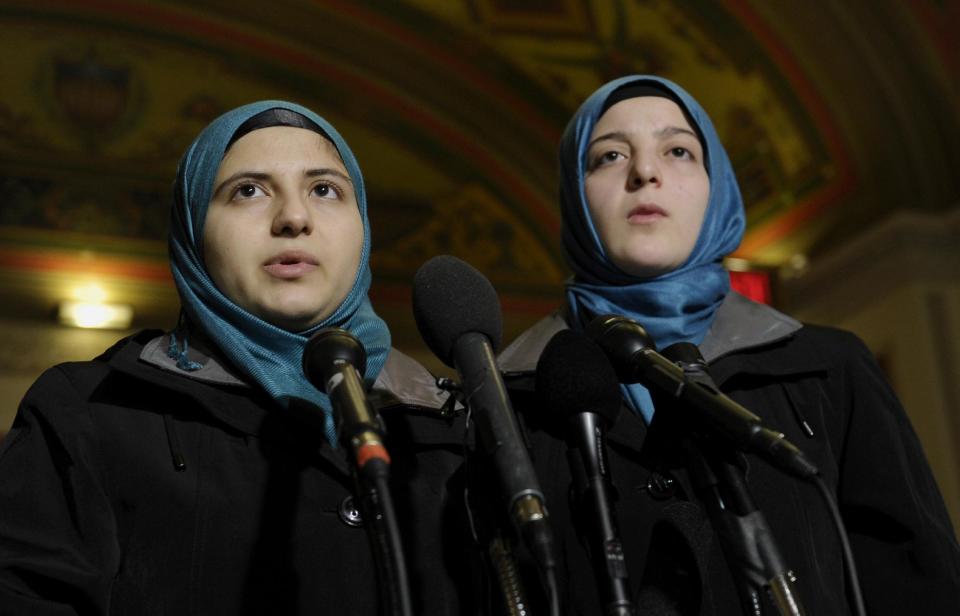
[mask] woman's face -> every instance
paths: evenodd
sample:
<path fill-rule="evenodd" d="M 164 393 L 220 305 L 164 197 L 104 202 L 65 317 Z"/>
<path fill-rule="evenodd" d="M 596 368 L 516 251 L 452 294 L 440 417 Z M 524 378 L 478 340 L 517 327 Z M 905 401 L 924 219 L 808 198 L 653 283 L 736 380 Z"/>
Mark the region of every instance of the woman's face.
<path fill-rule="evenodd" d="M 704 166 L 702 146 L 678 105 L 669 99 L 658 97 L 636 97 L 616 103 L 601 116 L 591 135 L 585 177 L 585 193 L 593 222 L 609 258 L 624 272 L 643 278 L 650 278 L 676 269 L 689 257 L 698 237 L 709 198 L 709 179 Z"/>
<path fill-rule="evenodd" d="M 241 308 L 288 331 L 302 331 L 320 322 L 336 309 L 351 289 L 359 266 L 363 239 L 363 226 L 352 182 L 333 144 L 313 131 L 294 127 L 276 126 L 252 131 L 235 142 L 225 154 L 218 171 L 204 227 L 204 258 L 209 274 L 218 288 Z"/>

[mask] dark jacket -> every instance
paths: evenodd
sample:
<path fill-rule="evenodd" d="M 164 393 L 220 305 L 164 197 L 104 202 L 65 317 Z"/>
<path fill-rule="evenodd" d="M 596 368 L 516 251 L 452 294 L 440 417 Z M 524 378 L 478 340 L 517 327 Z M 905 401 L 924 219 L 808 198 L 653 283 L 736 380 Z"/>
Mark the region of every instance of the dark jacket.
<path fill-rule="evenodd" d="M 342 449 L 332 449 L 315 423 L 280 408 L 260 390 L 247 386 L 214 363 L 192 378 L 164 363 L 163 340 L 153 332 L 145 332 L 121 342 L 94 361 L 64 364 L 46 371 L 28 392 L 0 451 L 0 614 L 171 614 L 310 613 L 377 614 L 378 594 L 370 546 L 364 527 L 351 525 L 352 480 Z M 416 614 L 460 613 L 460 602 L 469 600 L 454 590 L 465 547 L 455 541 L 443 542 L 448 528 L 453 474 L 461 462 L 462 425 L 437 412 L 443 401 L 426 370 L 394 350 L 372 394 L 387 426 L 392 466 L 391 484 L 410 575 Z"/>
<path fill-rule="evenodd" d="M 701 347 L 720 389 L 800 447 L 818 465 L 825 482 L 838 501 L 853 547 L 869 615 L 960 614 L 960 552 L 945 508 L 914 430 L 867 348 L 854 335 L 838 330 L 806 325 L 732 294 L 721 308 L 714 326 Z M 618 497 L 616 511 L 633 593 L 641 614 L 740 614 L 741 610 L 734 582 L 702 502 L 696 495 L 671 437 L 656 436 L 658 418 L 649 429 L 638 415 L 623 407 L 608 435 L 609 468 Z M 540 405 L 532 381 L 537 357 L 552 334 L 567 326 L 558 314 L 530 329 L 500 357 L 515 404 L 527 423 L 535 463 L 560 542 L 563 565 L 559 575 L 569 613 L 601 614 L 593 573 L 582 542 L 586 525 L 576 517 L 568 495 L 571 479 L 562 424 Z M 746 476 L 751 494 L 768 521 L 785 562 L 797 575 L 799 596 L 809 615 L 850 614 L 840 543 L 825 505 L 815 486 L 787 476 L 749 455 Z"/>

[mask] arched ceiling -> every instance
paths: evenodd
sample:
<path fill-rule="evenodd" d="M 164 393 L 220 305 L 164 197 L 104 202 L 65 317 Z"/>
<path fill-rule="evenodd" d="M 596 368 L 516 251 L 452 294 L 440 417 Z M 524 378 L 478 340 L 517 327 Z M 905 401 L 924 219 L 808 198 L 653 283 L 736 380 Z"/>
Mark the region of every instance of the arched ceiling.
<path fill-rule="evenodd" d="M 453 252 L 489 275 L 504 299 L 506 312 L 521 321 L 555 304 L 566 272 L 558 246 L 559 215 L 555 204 L 555 148 L 566 121 L 581 100 L 608 78 L 649 71 L 682 83 L 710 112 L 735 164 L 747 204 L 749 229 L 739 255 L 763 266 L 778 267 L 799 253 L 812 258 L 896 208 L 945 209 L 960 202 L 959 56 L 952 38 L 960 24 L 958 2 L 829 2 L 561 0 L 399 0 L 392 2 L 277 0 L 270 3 L 232 0 L 146 2 L 110 0 L 0 1 L 0 177 L 6 197 L 0 209 L 0 282 L 9 293 L 4 310 L 21 315 L 42 313 L 86 280 L 106 281 L 111 298 L 135 304 L 143 322 L 165 324 L 177 302 L 167 273 L 164 238 L 170 188 L 178 156 L 207 121 L 235 105 L 268 97 L 299 101 L 323 114 L 345 135 L 361 162 L 367 180 L 374 234 L 375 299 L 395 322 L 406 318 L 409 281 L 419 264 L 434 254 Z"/>

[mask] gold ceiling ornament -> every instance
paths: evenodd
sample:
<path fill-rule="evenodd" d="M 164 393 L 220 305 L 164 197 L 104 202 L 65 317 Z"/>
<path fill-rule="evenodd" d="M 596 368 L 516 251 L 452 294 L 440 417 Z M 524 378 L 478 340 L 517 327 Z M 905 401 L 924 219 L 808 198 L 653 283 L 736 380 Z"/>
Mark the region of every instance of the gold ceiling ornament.
<path fill-rule="evenodd" d="M 529 222 L 523 220 L 500 199 L 480 184 L 468 184 L 453 194 L 436 199 L 423 225 L 416 228 L 408 235 L 401 237 L 386 245 L 380 243 L 373 259 L 375 272 L 389 276 L 410 276 L 419 264 L 436 255 L 451 254 L 467 261 L 490 277 L 494 284 L 527 288 L 555 289 L 562 284 L 566 274 L 559 260 L 559 252 L 552 252 L 544 240 L 529 228 Z"/>

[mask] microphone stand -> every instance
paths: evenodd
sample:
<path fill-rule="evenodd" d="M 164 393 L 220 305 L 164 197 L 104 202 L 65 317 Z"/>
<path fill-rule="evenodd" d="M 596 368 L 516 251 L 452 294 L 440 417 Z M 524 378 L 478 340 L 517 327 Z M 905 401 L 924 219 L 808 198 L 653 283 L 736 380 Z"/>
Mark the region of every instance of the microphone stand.
<path fill-rule="evenodd" d="M 763 616 L 763 604 L 761 597 L 765 593 L 780 616 L 806 616 L 795 588 L 796 578 L 786 565 L 774 540 L 773 533 L 749 492 L 744 474 L 745 460 L 742 453 L 727 444 L 712 441 L 709 437 L 675 429 L 673 434 L 680 435 L 680 444 L 692 482 L 706 507 L 737 585 L 737 590 L 745 613 L 751 616 Z M 664 351 L 692 382 L 717 390 L 705 362 L 693 344 L 677 343 Z M 662 403 L 669 411 L 674 402 L 664 396 Z M 662 394 L 651 392 L 656 402 Z M 670 418 L 677 418 L 680 413 L 669 413 Z M 676 419 L 667 423 L 676 425 Z"/>
<path fill-rule="evenodd" d="M 587 530 L 587 548 L 593 568 L 604 609 L 605 616 L 632 616 L 637 613 L 632 602 L 627 569 L 619 531 L 616 526 L 611 497 L 612 487 L 606 470 L 608 463 L 597 416 L 592 413 L 583 413 L 575 420 L 595 437 L 585 445 L 593 450 L 585 453 L 574 448 L 568 449 L 567 455 L 574 481 L 573 494 L 578 514 L 581 518 L 592 517 L 598 522 Z"/>
<path fill-rule="evenodd" d="M 373 554 L 378 585 L 382 590 L 382 611 L 385 616 L 413 616 L 407 573 L 397 520 L 389 488 L 389 467 L 381 458 L 370 459 L 362 468 L 355 468 L 354 475 L 360 513 L 365 525 Z"/>
<path fill-rule="evenodd" d="M 804 616 L 805 612 L 801 604 L 795 588 L 796 579 L 783 560 L 762 511 L 756 506 L 748 490 L 741 465 L 737 459 L 743 455 L 729 449 L 722 451 L 706 442 L 687 437 L 682 439 L 681 447 L 685 455 L 687 468 L 694 485 L 706 507 L 735 579 L 744 613 L 753 616 L 763 616 L 762 595 L 764 591 L 780 616 Z"/>

